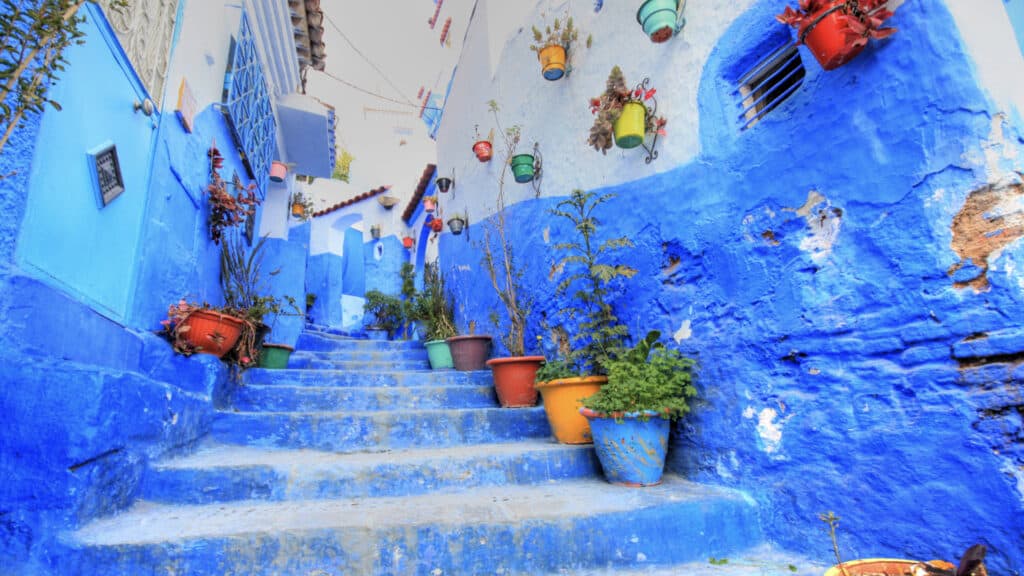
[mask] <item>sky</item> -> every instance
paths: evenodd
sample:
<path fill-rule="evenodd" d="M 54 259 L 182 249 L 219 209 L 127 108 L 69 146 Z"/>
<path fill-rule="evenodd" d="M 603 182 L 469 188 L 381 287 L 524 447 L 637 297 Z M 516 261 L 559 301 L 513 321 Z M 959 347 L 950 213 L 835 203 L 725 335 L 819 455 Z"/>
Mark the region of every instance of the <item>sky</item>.
<path fill-rule="evenodd" d="M 382 185 L 392 185 L 392 193 L 405 200 L 410 197 L 426 164 L 436 161 L 436 149 L 419 114 L 422 98 L 418 98 L 420 88 L 443 95 L 460 56 L 461 45 L 475 0 L 443 0 L 437 24 L 432 30 L 428 22 L 438 5 L 434 0 L 320 0 L 325 16 L 326 71 L 322 74 L 310 69 L 306 92 L 335 107 L 338 117 L 337 139 L 339 148 L 348 150 L 354 157 L 349 184 L 323 179 L 316 180 L 312 190 L 317 208 L 329 206 Z M 448 43 L 440 44 L 441 32 L 448 17 L 452 18 Z"/>

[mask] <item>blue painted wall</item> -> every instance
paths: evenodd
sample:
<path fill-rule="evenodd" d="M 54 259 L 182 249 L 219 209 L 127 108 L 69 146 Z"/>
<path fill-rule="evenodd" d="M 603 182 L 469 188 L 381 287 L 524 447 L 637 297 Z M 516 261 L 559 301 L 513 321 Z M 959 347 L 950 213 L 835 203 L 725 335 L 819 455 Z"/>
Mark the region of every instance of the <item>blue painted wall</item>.
<path fill-rule="evenodd" d="M 344 263 L 343 258 L 335 254 L 325 253 L 308 256 L 308 265 L 306 275 L 306 287 L 308 291 L 318 295 L 313 311 L 314 320 L 319 324 L 338 327 L 342 325 L 343 316 L 340 289 L 340 280 L 343 276 L 344 270 Z"/>
<path fill-rule="evenodd" d="M 363 233 L 355 228 L 350 227 L 344 230 L 343 265 L 343 271 L 341 279 L 341 293 L 344 295 L 361 297 L 365 295 L 366 289 L 366 264 L 364 260 L 363 239 Z"/>
<path fill-rule="evenodd" d="M 1024 310 L 1018 262 L 1024 257 L 1019 228 L 1003 229 L 988 214 L 1000 210 L 1017 215 L 1023 189 L 1011 185 L 991 193 L 984 158 L 983 147 L 1021 146 L 1023 126 L 1005 123 L 980 88 L 951 18 L 941 2 L 924 0 L 903 5 L 892 22 L 901 30 L 888 42 L 875 43 L 851 64 L 827 74 L 801 49 L 808 73 L 802 88 L 754 129 L 740 133 L 731 94 L 734 79 L 751 64 L 751 55 L 790 35 L 772 20 L 779 3 L 760 1 L 727 32 L 706 63 L 699 98 L 702 155 L 691 163 L 648 178 L 602 190 L 618 196 L 598 212 L 605 237 L 629 235 L 637 246 L 624 259 L 640 273 L 612 290 L 616 310 L 635 336 L 654 328 L 678 338 L 678 346 L 699 358 L 701 397 L 693 416 L 675 427 L 670 467 L 694 479 L 744 488 L 760 502 L 765 532 L 780 545 L 828 562 L 832 549 L 818 514 L 831 510 L 843 518 L 839 537 L 844 557 L 891 556 L 954 558 L 976 541 L 989 545 L 991 573 L 1017 574 L 1024 570 L 1022 535 L 1024 450 L 1020 393 L 1024 339 L 1017 320 Z M 568 237 L 568 227 L 545 213 L 558 199 L 521 201 L 509 210 L 515 253 L 526 266 L 523 284 L 536 301 L 528 343 L 565 303 L 553 296 L 554 245 Z M 460 328 L 471 321 L 498 336 L 503 328 L 487 325 L 491 309 L 502 310 L 480 266 L 479 246 L 444 233 L 440 256 L 453 288 Z M 1021 169 L 1008 154 L 998 168 L 1008 174 Z M 994 126 L 1002 123 L 1003 140 L 989 141 Z M 1001 249 L 984 252 L 995 236 Z"/>

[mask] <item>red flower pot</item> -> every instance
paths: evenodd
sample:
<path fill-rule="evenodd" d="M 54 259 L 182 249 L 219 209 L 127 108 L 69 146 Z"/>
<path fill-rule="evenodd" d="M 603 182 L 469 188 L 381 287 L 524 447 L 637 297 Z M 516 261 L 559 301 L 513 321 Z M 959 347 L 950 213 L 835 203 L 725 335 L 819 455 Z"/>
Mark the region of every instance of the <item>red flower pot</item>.
<path fill-rule="evenodd" d="M 480 162 L 487 162 L 491 160 L 493 152 L 492 146 L 489 141 L 484 140 L 476 142 L 473 146 L 473 150 Z"/>
<path fill-rule="evenodd" d="M 826 70 L 833 70 L 850 61 L 862 51 L 866 44 L 855 45 L 854 41 L 859 37 L 850 31 L 841 21 L 840 17 L 844 15 L 844 0 L 836 0 L 814 14 L 809 25 L 800 32 L 802 41 L 808 48 L 822 67 Z"/>
<path fill-rule="evenodd" d="M 198 310 L 191 313 L 183 322 L 189 329 L 183 332 L 179 331 L 190 345 L 196 348 L 198 352 L 212 354 L 218 357 L 222 357 L 233 349 L 239 338 L 244 324 L 241 320 L 232 316 L 208 310 Z"/>
<path fill-rule="evenodd" d="M 411 249 L 414 245 L 414 239 L 411 237 L 405 236 L 407 237 L 403 237 L 402 241 L 404 248 L 409 249 Z"/>
<path fill-rule="evenodd" d="M 544 356 L 498 358 L 489 360 L 485 364 L 492 369 L 496 392 L 501 406 L 508 408 L 531 407 L 537 404 L 537 391 L 534 386 L 535 376 L 540 365 L 544 360 Z"/>

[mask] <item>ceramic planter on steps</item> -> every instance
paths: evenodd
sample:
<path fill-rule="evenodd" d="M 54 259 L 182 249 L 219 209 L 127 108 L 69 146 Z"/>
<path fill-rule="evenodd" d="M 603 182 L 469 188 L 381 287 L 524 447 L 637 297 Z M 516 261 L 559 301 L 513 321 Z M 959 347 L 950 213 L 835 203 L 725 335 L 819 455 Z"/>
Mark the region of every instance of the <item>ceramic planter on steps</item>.
<path fill-rule="evenodd" d="M 294 349 L 293 347 L 283 344 L 264 343 L 259 358 L 259 365 L 261 368 L 274 369 L 283 369 L 287 367 L 290 356 Z"/>
<path fill-rule="evenodd" d="M 536 372 L 544 360 L 544 356 L 525 356 L 490 359 L 485 364 L 492 369 L 497 396 L 502 407 L 511 408 L 531 407 L 537 404 L 537 391 L 534 386 Z"/>
<path fill-rule="evenodd" d="M 482 335 L 464 335 L 451 337 L 446 340 L 450 347 L 454 368 L 459 371 L 473 371 L 486 369 L 486 361 L 490 354 L 492 336 Z"/>
<path fill-rule="evenodd" d="M 450 369 L 454 367 L 451 351 L 448 343 L 444 340 L 434 340 L 425 342 L 428 355 L 428 359 L 432 369 L 436 370 L 443 369 Z"/>
<path fill-rule="evenodd" d="M 670 420 L 659 417 L 657 412 L 603 414 L 581 407 L 580 412 L 589 422 L 596 452 L 607 480 L 612 483 L 636 487 L 657 485 L 661 483 L 667 451 L 670 427 Z"/>
<path fill-rule="evenodd" d="M 607 376 L 590 376 L 559 379 L 535 384 L 536 389 L 541 393 L 546 414 L 554 436 L 562 444 L 586 444 L 592 442 L 591 430 L 586 418 L 579 413 L 582 398 L 588 397 L 598 392 L 601 386 L 607 382 Z"/>
<path fill-rule="evenodd" d="M 243 325 L 242 321 L 235 317 L 210 310 L 198 310 L 191 313 L 184 322 L 190 328 L 184 333 L 186 342 L 197 348 L 199 352 L 222 357 L 232 350 L 240 337 Z"/>

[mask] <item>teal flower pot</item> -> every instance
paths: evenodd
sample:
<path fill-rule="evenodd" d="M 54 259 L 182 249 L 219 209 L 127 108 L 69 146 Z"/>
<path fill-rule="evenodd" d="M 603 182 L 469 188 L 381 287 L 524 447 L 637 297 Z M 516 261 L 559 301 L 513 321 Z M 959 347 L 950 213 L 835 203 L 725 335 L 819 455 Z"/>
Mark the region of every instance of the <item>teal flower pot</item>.
<path fill-rule="evenodd" d="M 527 183 L 533 180 L 534 176 L 534 156 L 529 154 L 519 154 L 512 157 L 511 162 L 511 168 L 516 182 L 521 183 Z"/>
<path fill-rule="evenodd" d="M 452 369 L 454 365 L 451 353 L 450 348 L 447 342 L 443 340 L 433 340 L 425 343 L 431 368 L 435 370 L 444 369 Z"/>
<path fill-rule="evenodd" d="M 677 31 L 678 4 L 679 0 L 646 0 L 641 6 L 637 13 L 637 20 L 642 26 L 645 33 L 656 43 L 664 42 L 670 39 Z M 682 29 L 682 20 L 678 28 Z"/>
<path fill-rule="evenodd" d="M 295 349 L 290 346 L 279 344 L 263 344 L 259 359 L 259 367 L 270 369 L 286 369 L 290 355 Z"/>
<path fill-rule="evenodd" d="M 579 412 L 589 420 L 595 449 L 606 478 L 611 483 L 637 487 L 656 485 L 661 483 L 666 458 L 670 427 L 670 420 L 659 417 L 656 412 L 651 411 L 644 413 L 649 417 L 646 422 L 640 419 L 640 413 L 616 414 L 621 418 L 620 423 L 611 415 L 598 413 L 581 407 Z"/>

